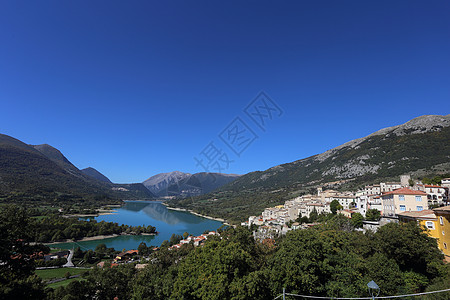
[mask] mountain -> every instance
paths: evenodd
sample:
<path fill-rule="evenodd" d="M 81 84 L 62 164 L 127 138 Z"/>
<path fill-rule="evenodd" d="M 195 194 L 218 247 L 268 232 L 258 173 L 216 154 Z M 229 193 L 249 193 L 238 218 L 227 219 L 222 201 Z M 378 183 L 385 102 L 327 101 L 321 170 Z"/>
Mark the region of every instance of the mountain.
<path fill-rule="evenodd" d="M 46 157 L 54 162 L 66 171 L 71 174 L 75 176 L 81 176 L 80 171 L 57 149 L 47 144 L 43 144 L 39 145 L 29 145 L 32 147 L 37 150 L 41 153 Z"/>
<path fill-rule="evenodd" d="M 189 208 L 208 215 L 222 217 L 234 220 L 242 220 L 250 215 L 260 213 L 264 208 L 283 203 L 287 199 L 303 193 L 310 192 L 320 186 L 354 190 L 367 184 L 377 182 L 381 180 L 398 180 L 398 175 L 407 174 L 418 177 L 428 174 L 448 173 L 450 169 L 450 116 L 426 115 L 414 119 L 404 124 L 382 129 L 365 137 L 354 140 L 320 154 L 292 162 L 276 166 L 264 171 L 252 172 L 242 176 L 210 194 L 187 200 L 173 200 L 172 205 Z"/>
<path fill-rule="evenodd" d="M 142 183 L 148 188 L 148 189 L 156 195 L 161 197 L 166 196 L 176 196 L 185 197 L 196 196 L 211 192 L 216 189 L 224 185 L 229 183 L 239 177 L 240 175 L 231 174 L 211 173 L 204 172 L 193 174 L 185 173 L 178 171 L 167 173 L 161 173 L 151 177 Z"/>
<path fill-rule="evenodd" d="M 205 172 L 201 172 L 186 177 L 175 184 L 171 185 L 167 188 L 169 195 L 185 197 L 197 196 L 211 192 L 233 181 L 241 175 L 233 174 L 211 173 Z"/>
<path fill-rule="evenodd" d="M 178 182 L 190 176 L 191 174 L 178 171 L 175 171 L 167 173 L 161 173 L 153 176 L 144 181 L 143 185 L 154 194 L 161 197 L 165 196 L 169 196 L 168 187 L 171 186 L 177 185 Z"/>
<path fill-rule="evenodd" d="M 108 178 L 97 170 L 91 167 L 87 167 L 89 168 L 82 169 L 81 172 L 86 175 L 91 177 L 102 182 L 108 183 L 112 183 Z"/>
<path fill-rule="evenodd" d="M 40 200 L 51 201 L 97 201 L 121 199 L 133 199 L 152 198 L 153 194 L 140 184 L 119 185 L 104 183 L 85 175 L 79 170 L 58 150 L 48 145 L 28 145 L 10 136 L 0 134 L 0 202 L 17 201 L 33 201 Z"/>

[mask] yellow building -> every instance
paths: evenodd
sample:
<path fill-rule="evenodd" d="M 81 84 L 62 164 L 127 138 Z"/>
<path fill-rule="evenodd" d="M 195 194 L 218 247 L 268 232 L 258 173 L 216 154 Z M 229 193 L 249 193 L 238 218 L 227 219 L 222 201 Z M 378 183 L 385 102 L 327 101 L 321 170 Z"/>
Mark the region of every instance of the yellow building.
<path fill-rule="evenodd" d="M 438 219 L 433 211 L 434 210 L 425 210 L 421 211 L 417 211 L 403 212 L 398 214 L 399 222 L 407 222 L 416 221 L 422 226 L 427 227 L 429 236 L 438 239 L 440 238 L 438 224 Z M 442 250 L 440 246 L 438 247 Z"/>
<path fill-rule="evenodd" d="M 445 206 L 443 207 L 437 208 L 433 210 L 437 218 L 437 227 L 439 236 L 438 241 L 439 247 L 447 257 L 450 257 L 450 206 Z"/>

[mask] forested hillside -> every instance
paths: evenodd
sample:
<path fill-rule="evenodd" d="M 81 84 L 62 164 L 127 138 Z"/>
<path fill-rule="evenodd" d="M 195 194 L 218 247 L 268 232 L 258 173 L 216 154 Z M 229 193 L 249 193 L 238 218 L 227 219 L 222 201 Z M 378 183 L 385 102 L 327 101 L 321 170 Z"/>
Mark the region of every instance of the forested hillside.
<path fill-rule="evenodd" d="M 48 145 L 31 146 L 9 136 L 0 134 L 0 202 L 15 202 L 34 201 L 57 202 L 63 201 L 78 202 L 93 201 L 98 203 L 115 201 L 121 199 L 145 199 L 152 198 L 153 194 L 140 183 L 118 185 L 102 182 L 85 175 L 72 164 L 56 149 Z"/>
<path fill-rule="evenodd" d="M 362 187 L 366 184 L 378 182 L 384 180 L 397 180 L 401 174 L 410 174 L 418 177 L 430 174 L 441 174 L 450 172 L 450 116 L 423 116 L 401 125 L 381 130 L 364 138 L 354 140 L 321 154 L 271 168 L 265 171 L 252 172 L 242 176 L 212 193 L 195 198 L 183 199 L 175 199 L 170 205 L 188 208 L 208 215 L 220 217 L 234 221 L 244 221 L 248 216 L 260 213 L 264 208 L 280 204 L 296 195 L 313 191 L 319 186 L 340 189 L 355 190 Z"/>

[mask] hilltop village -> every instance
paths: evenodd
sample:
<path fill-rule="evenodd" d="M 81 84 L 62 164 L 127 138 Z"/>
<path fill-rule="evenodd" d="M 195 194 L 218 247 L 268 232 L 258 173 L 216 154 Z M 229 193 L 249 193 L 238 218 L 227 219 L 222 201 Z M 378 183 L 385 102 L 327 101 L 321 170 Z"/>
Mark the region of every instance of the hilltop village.
<path fill-rule="evenodd" d="M 284 234 L 291 230 L 310 227 L 316 224 L 313 220 L 318 216 L 331 213 L 337 213 L 342 214 L 351 219 L 357 215 L 361 220 L 361 230 L 372 230 L 376 231 L 378 227 L 391 222 L 400 222 L 417 221 L 428 229 L 428 234 L 438 240 L 439 247 L 446 256 L 450 256 L 450 202 L 449 198 L 450 178 L 442 179 L 441 185 L 432 185 L 424 184 L 420 181 L 414 181 L 407 175 L 402 175 L 399 182 L 381 182 L 377 184 L 365 186 L 362 190 L 355 192 L 346 191 L 342 192 L 330 189 L 324 190 L 319 187 L 316 195 L 309 194 L 300 196 L 287 201 L 282 205 L 266 208 L 260 216 L 250 216 L 248 220 L 240 225 L 252 227 L 257 224 L 257 229 L 253 232 L 255 239 L 260 240 L 271 239 Z"/>

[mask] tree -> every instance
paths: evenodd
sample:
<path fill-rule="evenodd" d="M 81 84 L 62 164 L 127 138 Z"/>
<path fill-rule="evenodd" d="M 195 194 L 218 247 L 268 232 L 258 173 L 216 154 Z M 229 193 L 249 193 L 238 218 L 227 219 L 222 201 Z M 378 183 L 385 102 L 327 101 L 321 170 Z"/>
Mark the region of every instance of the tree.
<path fill-rule="evenodd" d="M 161 245 L 160 248 L 163 249 L 164 248 L 168 248 L 170 245 L 168 240 L 164 240 Z"/>
<path fill-rule="evenodd" d="M 171 245 L 177 244 L 181 239 L 182 241 L 182 236 L 177 234 L 172 234 L 172 235 L 169 242 L 170 242 L 170 246 Z"/>
<path fill-rule="evenodd" d="M 197 247 L 186 256 L 179 264 L 178 272 L 175 280 L 172 293 L 171 298 L 176 299 L 266 299 L 271 298 L 267 285 L 266 273 L 259 270 L 259 261 L 261 258 L 257 251 L 255 242 L 251 237 L 251 231 L 242 227 L 237 228 L 228 228 L 223 231 L 221 240 L 210 240 L 202 247 Z"/>
<path fill-rule="evenodd" d="M 330 209 L 333 214 L 336 214 L 338 210 L 341 210 L 342 208 L 342 207 L 339 202 L 338 200 L 333 200 L 330 204 Z"/>
<path fill-rule="evenodd" d="M 351 219 L 351 221 L 352 225 L 356 228 L 362 228 L 363 226 L 364 217 L 359 213 L 353 213 Z"/>
<path fill-rule="evenodd" d="M 107 249 L 106 244 L 102 243 L 100 244 L 98 244 L 95 249 L 95 252 L 103 255 L 106 251 Z"/>
<path fill-rule="evenodd" d="M 309 222 L 315 222 L 318 218 L 318 214 L 316 209 L 315 208 L 310 212 L 309 217 Z"/>
<path fill-rule="evenodd" d="M 138 250 L 139 255 L 148 255 L 149 253 L 149 249 L 146 244 L 145 242 L 141 242 L 139 245 L 137 250 Z"/>
<path fill-rule="evenodd" d="M 43 299 L 46 297 L 42 280 L 33 274 L 34 268 L 33 260 L 29 258 L 34 252 L 39 250 L 40 246 L 32 246 L 28 243 L 32 238 L 34 234 L 31 220 L 26 209 L 22 207 L 14 205 L 8 205 L 1 210 L 0 215 L 0 299 Z"/>
<path fill-rule="evenodd" d="M 188 232 L 184 232 L 183 234 L 183 238 L 186 239 L 189 235 L 189 233 Z"/>
<path fill-rule="evenodd" d="M 396 261 L 402 271 L 413 271 L 417 273 L 424 274 L 430 278 L 439 276 L 442 265 L 443 253 L 438 249 L 436 239 L 430 237 L 416 222 L 410 222 L 401 224 L 389 223 L 380 227 L 374 235 L 375 240 L 374 244 L 379 252 L 384 253 L 388 258 Z"/>
<path fill-rule="evenodd" d="M 366 220 L 371 221 L 377 221 L 381 218 L 381 214 L 379 210 L 375 209 L 368 209 L 366 213 Z"/>

